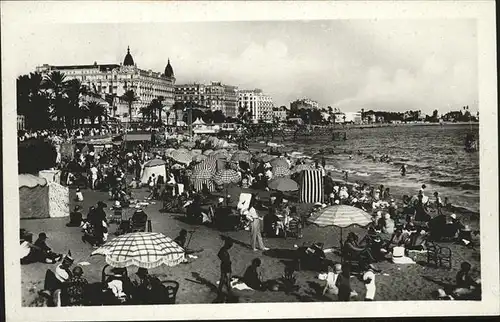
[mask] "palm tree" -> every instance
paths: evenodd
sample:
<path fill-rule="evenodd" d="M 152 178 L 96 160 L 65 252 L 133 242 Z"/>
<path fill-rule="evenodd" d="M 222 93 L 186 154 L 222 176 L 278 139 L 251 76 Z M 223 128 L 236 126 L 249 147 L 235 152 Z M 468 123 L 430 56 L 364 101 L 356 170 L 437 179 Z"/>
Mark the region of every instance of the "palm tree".
<path fill-rule="evenodd" d="M 164 106 L 163 107 L 163 102 L 165 99 L 165 97 L 163 96 L 158 96 L 157 99 L 158 103 L 159 103 L 157 107 L 159 115 L 159 124 L 162 124 L 162 121 L 161 114 L 163 110 Z"/>
<path fill-rule="evenodd" d="M 51 111 L 54 116 L 56 116 L 58 122 L 64 119 L 66 113 L 65 108 L 66 103 L 64 99 L 66 94 L 67 86 L 66 76 L 62 73 L 58 71 L 54 71 L 44 77 L 44 86 L 47 90 L 49 94 L 52 109 Z"/>
<path fill-rule="evenodd" d="M 81 86 L 81 82 L 77 79 L 72 79 L 67 82 L 67 88 L 66 92 L 67 96 L 67 102 L 68 100 L 66 115 L 67 116 L 66 123 L 67 127 L 75 126 L 75 121 L 82 116 L 80 109 L 80 98 L 83 93 L 86 93 L 86 88 Z"/>
<path fill-rule="evenodd" d="M 117 96 L 117 94 L 113 93 L 109 94 L 106 94 L 105 97 L 106 102 L 107 102 L 112 109 L 113 113 L 113 117 L 117 116 L 116 115 L 116 112 L 117 108 L 115 104 L 115 99 Z"/>
<path fill-rule="evenodd" d="M 148 104 L 150 105 L 141 108 L 140 111 L 142 115 L 143 121 L 144 123 L 147 118 L 147 120 L 150 124 L 151 123 L 153 119 L 154 110 L 151 108 L 151 104 Z"/>
<path fill-rule="evenodd" d="M 121 98 L 128 104 L 128 109 L 130 123 L 132 120 L 132 108 L 133 102 L 138 100 L 138 98 L 133 90 L 127 90 L 122 96 Z"/>
<path fill-rule="evenodd" d="M 157 110 L 158 112 L 158 117 L 159 117 L 158 121 L 161 125 L 161 114 L 163 107 L 162 102 L 161 104 L 160 98 L 156 99 L 153 99 L 148 106 L 151 110 L 151 111 L 154 115 Z"/>
<path fill-rule="evenodd" d="M 93 126 L 96 118 L 98 118 L 98 123 L 101 124 L 103 115 L 105 118 L 107 115 L 106 107 L 104 105 L 97 101 L 91 100 L 86 103 L 85 108 L 86 113 L 90 119 L 91 123 L 92 127 Z"/>

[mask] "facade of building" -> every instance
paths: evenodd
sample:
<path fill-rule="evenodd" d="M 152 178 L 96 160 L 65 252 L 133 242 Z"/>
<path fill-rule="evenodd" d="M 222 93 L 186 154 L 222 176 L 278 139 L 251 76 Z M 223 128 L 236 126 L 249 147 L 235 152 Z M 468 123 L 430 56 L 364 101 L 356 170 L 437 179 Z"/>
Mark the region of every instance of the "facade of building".
<path fill-rule="evenodd" d="M 307 98 L 302 98 L 304 99 L 299 99 L 294 101 L 290 103 L 290 108 L 293 109 L 320 109 L 319 104 L 318 102 Z"/>
<path fill-rule="evenodd" d="M 284 105 L 280 107 L 273 107 L 272 111 L 273 113 L 273 119 L 274 119 L 280 122 L 285 121 L 287 117 L 288 112 Z"/>
<path fill-rule="evenodd" d="M 178 102 L 187 103 L 191 102 L 201 107 L 205 107 L 213 111 L 221 110 L 226 117 L 237 117 L 238 107 L 238 89 L 236 86 L 226 85 L 219 82 L 212 82 L 209 84 L 180 84 L 175 86 L 175 101 Z"/>
<path fill-rule="evenodd" d="M 274 106 L 272 98 L 268 95 L 264 94 L 261 89 L 255 89 L 251 90 L 239 90 L 239 108 L 244 109 L 251 112 L 251 118 L 253 123 L 257 123 L 260 121 L 268 122 L 273 120 L 273 108 Z"/>
<path fill-rule="evenodd" d="M 127 53 L 122 64 L 108 64 L 100 65 L 95 62 L 91 65 L 77 65 L 57 66 L 45 64 L 36 68 L 36 71 L 44 75 L 51 73 L 53 71 L 58 71 L 64 74 L 67 80 L 74 79 L 78 79 L 87 89 L 104 97 L 113 97 L 113 103 L 117 109 L 115 116 L 127 119 L 128 109 L 128 104 L 122 97 L 127 91 L 132 90 L 137 98 L 132 105 L 132 117 L 136 118 L 140 112 L 140 108 L 147 106 L 153 99 L 161 98 L 166 110 L 170 109 L 174 103 L 174 91 L 175 79 L 173 69 L 169 60 L 163 73 L 140 69 L 134 61 L 129 49 L 127 49 Z"/>
<path fill-rule="evenodd" d="M 362 123 L 361 112 L 345 112 L 345 122 L 348 123 L 360 124 Z"/>

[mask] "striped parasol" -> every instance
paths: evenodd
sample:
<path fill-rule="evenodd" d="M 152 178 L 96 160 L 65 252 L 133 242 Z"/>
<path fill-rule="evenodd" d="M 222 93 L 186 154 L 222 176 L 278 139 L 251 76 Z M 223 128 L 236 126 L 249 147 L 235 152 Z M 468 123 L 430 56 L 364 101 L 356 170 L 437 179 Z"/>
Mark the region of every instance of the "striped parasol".
<path fill-rule="evenodd" d="M 334 226 L 345 228 L 354 225 L 365 226 L 369 224 L 372 220 L 370 214 L 361 209 L 352 206 L 344 205 L 336 205 L 334 206 L 327 207 L 319 211 L 311 216 L 308 221 L 317 225 L 321 227 Z"/>
<path fill-rule="evenodd" d="M 291 191 L 297 191 L 299 188 L 298 184 L 293 180 L 288 178 L 277 178 L 272 180 L 271 180 L 268 185 L 270 189 L 284 192 Z"/>
<path fill-rule="evenodd" d="M 274 168 L 273 166 L 272 172 L 274 177 L 286 177 L 291 175 L 291 171 L 286 167 L 278 167 Z"/>
<path fill-rule="evenodd" d="M 171 154 L 171 158 L 177 162 L 181 163 L 188 164 L 192 161 L 192 156 L 189 150 L 182 149 L 178 149 L 178 150 L 172 152 Z"/>
<path fill-rule="evenodd" d="M 184 251 L 180 246 L 171 239 L 160 233 L 152 232 L 137 232 L 119 236 L 105 243 L 104 245 L 92 252 L 91 256 L 94 255 L 104 255 L 107 263 L 114 267 L 127 267 L 133 265 L 144 268 L 149 269 L 158 267 L 162 265 L 173 266 L 177 265 L 185 260 Z"/>
<path fill-rule="evenodd" d="M 209 190 L 210 191 L 214 191 L 215 187 L 212 178 L 214 175 L 214 171 L 209 169 L 202 169 L 198 170 L 195 170 L 190 177 L 191 183 L 193 184 L 195 191 L 201 191 L 203 187 L 204 183 L 206 185 Z"/>
<path fill-rule="evenodd" d="M 320 227 L 336 226 L 341 228 L 341 233 L 340 240 L 342 244 L 342 229 L 350 226 L 357 225 L 362 227 L 366 226 L 372 222 L 371 215 L 361 209 L 352 206 L 344 205 L 336 205 L 334 206 L 327 207 L 313 214 L 308 218 L 308 222 L 318 225 Z"/>
<path fill-rule="evenodd" d="M 197 179 L 212 179 L 213 175 L 214 177 L 214 172 L 209 169 L 199 169 L 197 170 L 195 169 L 192 174 L 191 177 L 192 180 Z"/>
<path fill-rule="evenodd" d="M 240 174 L 236 171 L 232 169 L 226 169 L 220 171 L 215 174 L 213 178 L 214 182 L 218 185 L 223 185 L 233 183 L 238 183 L 241 179 L 241 178 Z"/>
<path fill-rule="evenodd" d="M 196 171 L 206 169 L 212 170 L 210 171 L 215 172 L 217 168 L 217 161 L 215 158 L 211 157 L 207 157 L 206 159 L 202 161 L 194 167 L 195 172 Z"/>
<path fill-rule="evenodd" d="M 290 165 L 286 159 L 279 157 L 281 158 L 276 158 L 270 161 L 270 163 L 273 168 L 277 168 L 282 167 L 280 168 L 285 168 L 289 169 L 290 167 Z"/>

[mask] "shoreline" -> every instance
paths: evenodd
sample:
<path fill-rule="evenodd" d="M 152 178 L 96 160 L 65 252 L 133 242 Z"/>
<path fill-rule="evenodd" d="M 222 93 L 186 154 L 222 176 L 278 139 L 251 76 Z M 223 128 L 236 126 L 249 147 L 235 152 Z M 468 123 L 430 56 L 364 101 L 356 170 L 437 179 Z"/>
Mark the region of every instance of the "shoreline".
<path fill-rule="evenodd" d="M 333 167 L 327 163 L 325 169 L 326 173 L 330 172 L 332 177 L 335 182 L 345 184 L 350 186 L 356 183 L 365 183 L 371 187 L 376 187 L 381 184 L 387 187 L 390 187 L 390 182 L 384 182 L 376 181 L 364 176 L 360 176 L 350 173 L 348 176 L 348 182 L 345 181 L 342 173 L 337 170 L 344 170 L 342 169 L 335 169 L 338 171 L 332 170 Z M 445 211 L 447 213 L 455 213 L 458 215 L 464 216 L 470 223 L 478 224 L 480 216 L 480 212 L 465 208 L 460 206 L 452 205 L 450 209 Z M 402 204 L 403 195 L 413 195 L 407 191 L 399 191 L 395 189 L 391 189 L 391 193 L 395 200 L 399 208 Z M 251 142 L 249 145 L 249 151 L 253 153 L 260 152 L 264 149 L 268 149 L 271 148 L 262 143 L 256 142 Z M 289 153 L 294 149 L 284 146 L 281 151 Z M 314 159 L 313 156 L 303 152 L 304 156 Z M 428 197 L 431 199 L 432 195 Z M 434 210 L 433 206 L 431 209 Z"/>

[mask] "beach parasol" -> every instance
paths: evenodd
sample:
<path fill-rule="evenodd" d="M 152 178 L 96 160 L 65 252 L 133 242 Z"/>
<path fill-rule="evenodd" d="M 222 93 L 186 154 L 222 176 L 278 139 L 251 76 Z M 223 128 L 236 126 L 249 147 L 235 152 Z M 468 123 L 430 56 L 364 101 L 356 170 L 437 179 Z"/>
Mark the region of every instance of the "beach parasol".
<path fill-rule="evenodd" d="M 220 171 L 215 174 L 213 178 L 214 182 L 218 185 L 223 185 L 233 183 L 238 183 L 241 179 L 241 178 L 240 174 L 236 171 L 232 169 L 226 169 Z"/>
<path fill-rule="evenodd" d="M 268 185 L 270 189 L 279 191 L 283 192 L 292 191 L 297 191 L 299 188 L 298 184 L 293 180 L 289 178 L 278 178 L 271 180 Z"/>
<path fill-rule="evenodd" d="M 204 184 L 208 187 L 210 191 L 213 191 L 214 189 L 212 178 L 214 176 L 214 172 L 212 170 L 208 169 L 199 169 L 201 170 L 193 171 L 193 172 L 190 177 L 191 182 L 193 185 L 195 190 L 200 192 Z"/>
<path fill-rule="evenodd" d="M 247 151 L 240 150 L 238 151 L 237 151 L 232 155 L 231 160 L 237 162 L 244 161 L 242 162 L 250 163 L 250 162 L 252 155 Z"/>
<path fill-rule="evenodd" d="M 202 154 L 207 156 L 211 155 L 214 151 L 211 149 L 207 149 L 209 150 L 205 150 Z"/>
<path fill-rule="evenodd" d="M 208 169 L 212 171 L 213 173 L 216 171 L 217 167 L 217 160 L 214 158 L 210 156 L 204 160 L 199 163 L 200 164 L 195 165 L 194 170 L 197 171 L 203 169 Z"/>
<path fill-rule="evenodd" d="M 279 157 L 281 158 L 276 158 L 270 161 L 271 166 L 274 168 L 278 168 L 278 167 L 290 169 L 290 165 L 286 159 Z"/>
<path fill-rule="evenodd" d="M 153 159 L 149 161 L 147 161 L 144 165 L 144 167 L 154 167 L 164 165 L 167 163 L 164 160 L 160 159 Z"/>
<path fill-rule="evenodd" d="M 273 167 L 272 172 L 274 177 L 284 177 L 289 176 L 291 175 L 291 171 L 286 167 Z"/>
<path fill-rule="evenodd" d="M 177 150 L 172 152 L 170 157 L 177 162 L 181 163 L 188 164 L 192 161 L 192 156 L 190 152 L 187 150 L 179 149 Z"/>
<path fill-rule="evenodd" d="M 91 255 L 104 255 L 107 263 L 114 267 L 125 267 L 133 265 L 144 268 L 149 269 L 158 267 L 162 265 L 173 266 L 177 265 L 185 260 L 184 251 L 180 246 L 171 239 L 160 233 L 152 232 L 136 232 L 122 235 L 113 239 L 91 253 Z"/>
<path fill-rule="evenodd" d="M 264 162 L 269 162 L 277 157 L 270 155 L 266 154 L 264 155 L 260 155 L 257 159 Z"/>
<path fill-rule="evenodd" d="M 209 169 L 199 169 L 193 171 L 191 177 L 192 180 L 197 179 L 212 179 L 213 175 L 214 177 L 214 172 Z"/>
<path fill-rule="evenodd" d="M 193 149 L 192 151 L 191 149 L 191 153 L 194 157 L 194 155 L 202 155 L 202 150 L 200 149 Z"/>
<path fill-rule="evenodd" d="M 170 157 L 173 151 L 175 151 L 175 149 L 173 148 L 168 148 L 165 150 L 165 154 L 164 152 L 165 156 L 166 156 Z"/>
<path fill-rule="evenodd" d="M 308 218 L 308 222 L 318 225 L 320 227 L 336 226 L 341 228 L 340 242 L 342 243 L 342 229 L 353 225 L 357 225 L 362 227 L 366 226 L 372 222 L 372 218 L 371 215 L 361 209 L 352 206 L 344 205 L 335 205 L 320 210 L 316 213 L 312 214 L 310 218 Z"/>

